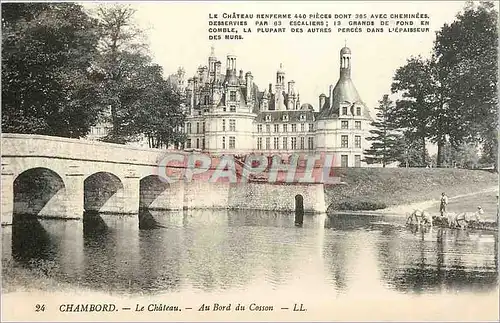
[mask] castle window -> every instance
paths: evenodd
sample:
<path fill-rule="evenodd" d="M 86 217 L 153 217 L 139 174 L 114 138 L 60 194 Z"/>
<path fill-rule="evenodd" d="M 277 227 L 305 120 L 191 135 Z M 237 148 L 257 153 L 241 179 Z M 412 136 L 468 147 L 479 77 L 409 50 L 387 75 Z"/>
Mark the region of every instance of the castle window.
<path fill-rule="evenodd" d="M 355 148 L 361 148 L 361 136 L 355 136 Z"/>
<path fill-rule="evenodd" d="M 271 121 L 271 115 L 266 115 L 265 120 L 267 121 Z"/>
<path fill-rule="evenodd" d="M 291 140 L 291 149 L 293 150 L 297 149 L 297 139 L 296 137 L 292 137 Z"/>
<path fill-rule="evenodd" d="M 198 114 L 199 116 L 202 115 L 202 111 L 200 110 L 198 110 Z"/>
<path fill-rule="evenodd" d="M 300 123 L 301 132 L 304 132 L 305 130 L 305 125 L 303 122 L 301 125 Z"/>
<path fill-rule="evenodd" d="M 274 149 L 277 150 L 279 149 L 279 139 L 280 138 L 276 137 L 274 139 Z"/>
<path fill-rule="evenodd" d="M 196 147 L 197 149 L 201 147 L 199 147 L 200 141 L 199 143 L 199 138 L 196 138 Z"/>
<path fill-rule="evenodd" d="M 348 121 L 341 121 L 341 129 L 348 129 Z"/>
<path fill-rule="evenodd" d="M 342 107 L 342 115 L 347 115 L 348 108 L 349 107 L 346 106 Z"/>
<path fill-rule="evenodd" d="M 314 148 L 314 146 L 313 137 L 309 137 L 308 140 L 308 148 L 309 150 L 313 150 Z"/>
<path fill-rule="evenodd" d="M 188 134 L 192 133 L 191 132 L 191 123 L 188 122 L 186 125 L 186 129 Z"/>
<path fill-rule="evenodd" d="M 263 138 L 259 137 L 257 139 L 257 148 L 258 150 L 262 150 L 262 139 Z"/>
<path fill-rule="evenodd" d="M 234 119 L 230 119 L 229 122 L 229 131 L 235 131 L 236 126 L 235 125 L 235 121 Z"/>
<path fill-rule="evenodd" d="M 341 167 L 348 167 L 348 155 L 341 155 Z"/>
<path fill-rule="evenodd" d="M 205 122 L 203 122 L 202 125 L 202 131 L 204 134 L 205 130 Z"/>
<path fill-rule="evenodd" d="M 355 121 L 355 129 L 360 130 L 361 128 L 361 121 Z"/>
<path fill-rule="evenodd" d="M 292 124 L 292 132 L 296 132 L 297 130 L 297 125 L 296 124 Z"/>
<path fill-rule="evenodd" d="M 302 121 L 306 119 L 305 115 L 303 114 L 301 115 L 300 116 L 300 120 Z"/>
<path fill-rule="evenodd" d="M 271 149 L 270 146 L 270 139 L 268 136 L 266 139 L 266 150 L 270 150 Z"/>
<path fill-rule="evenodd" d="M 303 150 L 304 150 L 305 146 L 305 139 L 304 137 L 300 137 L 300 149 Z"/>
<path fill-rule="evenodd" d="M 230 107 L 230 112 L 236 112 L 236 106 L 232 105 Z"/>
<path fill-rule="evenodd" d="M 361 107 L 356 107 L 356 114 L 357 116 L 361 116 Z"/>
<path fill-rule="evenodd" d="M 348 148 L 348 136 L 346 135 L 342 135 L 341 138 L 341 148 Z"/>
<path fill-rule="evenodd" d="M 231 136 L 230 138 L 229 136 L 229 149 L 235 149 L 235 137 Z"/>
<path fill-rule="evenodd" d="M 287 132 L 287 124 L 283 124 L 283 132 Z"/>
<path fill-rule="evenodd" d="M 199 126 L 199 122 L 197 122 L 196 125 L 196 133 L 197 133 L 201 132 L 198 130 L 200 130 Z"/>
<path fill-rule="evenodd" d="M 186 147 L 189 148 L 191 148 L 191 139 L 187 139 Z"/>
<path fill-rule="evenodd" d="M 274 131 L 275 133 L 279 132 L 279 124 L 275 124 L 274 127 Z"/>
<path fill-rule="evenodd" d="M 288 115 L 285 114 L 285 116 L 284 114 L 282 120 L 284 121 L 288 121 Z"/>
<path fill-rule="evenodd" d="M 203 137 L 202 142 L 202 147 L 200 148 L 205 149 L 205 140 Z"/>
<path fill-rule="evenodd" d="M 226 142 L 225 137 L 222 137 L 222 149 L 226 149 Z"/>
<path fill-rule="evenodd" d="M 267 133 L 271 132 L 271 129 L 269 124 L 267 124 L 266 127 L 266 132 L 269 132 Z"/>
<path fill-rule="evenodd" d="M 359 155 L 355 155 L 355 167 L 361 167 L 361 156 Z"/>
<path fill-rule="evenodd" d="M 222 131 L 226 131 L 226 126 L 225 119 L 223 119 L 222 122 Z"/>
<path fill-rule="evenodd" d="M 257 132 L 261 133 L 262 131 L 262 124 L 258 124 L 257 127 Z"/>
<path fill-rule="evenodd" d="M 236 91 L 230 91 L 230 101 L 236 101 Z"/>
<path fill-rule="evenodd" d="M 222 108 L 223 112 L 226 112 L 226 107 L 224 105 Z"/>
<path fill-rule="evenodd" d="M 283 137 L 283 149 L 286 150 L 288 149 L 288 142 L 287 137 Z"/>
<path fill-rule="evenodd" d="M 313 132 L 314 130 L 314 124 L 310 123 L 312 124 L 309 124 L 309 132 Z"/>

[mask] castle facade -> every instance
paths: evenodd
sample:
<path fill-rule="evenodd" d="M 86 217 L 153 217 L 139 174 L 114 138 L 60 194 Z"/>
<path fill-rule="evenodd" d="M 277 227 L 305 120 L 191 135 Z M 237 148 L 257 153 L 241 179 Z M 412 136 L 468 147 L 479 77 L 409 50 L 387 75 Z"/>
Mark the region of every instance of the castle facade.
<path fill-rule="evenodd" d="M 366 140 L 371 119 L 369 111 L 361 99 L 351 79 L 352 58 L 350 49 L 345 47 L 340 50 L 339 63 L 339 77 L 335 86 L 330 85 L 328 95 L 320 94 L 317 110 L 310 104 L 301 104 L 300 97 L 293 80 L 285 82 L 285 73 L 281 65 L 276 74 L 275 84 L 261 91 L 256 86 L 252 73 L 237 69 L 236 56 L 228 55 L 226 61 L 226 70 L 222 72 L 222 64 L 215 55 L 213 49 L 208 59 L 208 65 L 199 67 L 195 76 L 188 80 L 184 91 L 186 99 L 185 112 L 187 116 L 185 126 L 187 137 L 185 148 L 197 149 L 213 155 L 232 154 L 244 155 L 251 153 L 255 154 L 288 156 L 295 153 L 305 154 L 328 153 L 334 154 L 334 166 L 343 167 L 365 167 L 363 151 L 369 146 Z M 182 87 L 183 81 L 178 73 L 175 80 Z"/>

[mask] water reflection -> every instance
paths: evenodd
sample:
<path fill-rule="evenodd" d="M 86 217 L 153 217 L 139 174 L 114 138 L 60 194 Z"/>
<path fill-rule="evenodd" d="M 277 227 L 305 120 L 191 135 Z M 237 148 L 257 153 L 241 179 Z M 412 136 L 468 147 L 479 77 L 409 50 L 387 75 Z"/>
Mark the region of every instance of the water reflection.
<path fill-rule="evenodd" d="M 275 289 L 293 287 L 312 292 L 317 288 L 331 288 L 332 293 L 375 293 L 384 289 L 417 293 L 442 292 L 449 293 L 465 290 L 488 291 L 496 289 L 498 276 L 497 233 L 435 228 L 431 230 L 410 230 L 404 226 L 404 219 L 361 216 L 305 216 L 303 227 L 295 227 L 294 214 L 254 211 L 201 210 L 197 211 L 143 211 L 137 216 L 119 216 L 115 214 L 86 213 L 83 221 L 64 221 L 15 216 L 12 230 L 3 230 L 3 241 L 12 241 L 11 248 L 3 248 L 3 257 L 31 269 L 50 268 L 46 274 L 57 280 L 106 291 L 147 292 L 179 291 L 189 289 L 212 291 L 231 289 L 246 290 L 250 285 L 265 285 Z"/>

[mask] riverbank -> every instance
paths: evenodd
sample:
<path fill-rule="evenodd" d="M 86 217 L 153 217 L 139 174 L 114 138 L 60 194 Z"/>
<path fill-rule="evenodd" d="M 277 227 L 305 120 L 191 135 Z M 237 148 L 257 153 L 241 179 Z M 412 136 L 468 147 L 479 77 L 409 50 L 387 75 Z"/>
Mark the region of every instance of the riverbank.
<path fill-rule="evenodd" d="M 330 214 L 337 213 L 349 213 L 376 214 L 392 214 L 403 213 L 416 208 L 426 209 L 432 207 L 439 200 L 441 193 L 445 192 L 451 199 L 466 196 L 480 192 L 492 192 L 498 189 L 498 174 L 480 170 L 408 168 L 348 168 L 344 169 L 337 169 L 335 176 L 339 176 L 347 185 L 338 185 L 325 188 L 325 195 Z M 493 193 L 492 203 L 496 203 L 495 197 Z"/>

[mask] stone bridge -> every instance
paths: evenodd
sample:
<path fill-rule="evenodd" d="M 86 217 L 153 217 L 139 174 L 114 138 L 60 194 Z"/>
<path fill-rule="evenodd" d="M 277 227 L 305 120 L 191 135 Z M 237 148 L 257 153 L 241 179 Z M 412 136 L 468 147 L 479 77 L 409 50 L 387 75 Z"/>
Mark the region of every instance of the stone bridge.
<path fill-rule="evenodd" d="M 159 166 L 167 155 L 173 153 L 188 156 L 190 152 L 138 148 L 122 145 L 74 139 L 47 136 L 3 133 L 2 138 L 2 179 L 1 186 L 2 224 L 11 224 L 13 214 L 27 214 L 46 217 L 82 219 L 84 211 L 124 214 L 138 214 L 140 208 L 163 210 L 196 209 L 201 208 L 294 211 L 295 195 L 300 194 L 304 199 L 304 208 L 306 212 L 322 213 L 326 211 L 323 183 L 311 183 L 302 185 L 262 183 L 250 182 L 246 183 L 210 182 L 205 178 L 201 177 L 196 180 L 168 183 L 158 175 L 162 172 L 175 172 L 186 168 L 182 165 Z"/>

